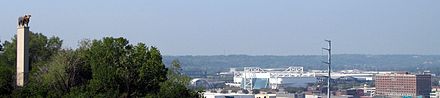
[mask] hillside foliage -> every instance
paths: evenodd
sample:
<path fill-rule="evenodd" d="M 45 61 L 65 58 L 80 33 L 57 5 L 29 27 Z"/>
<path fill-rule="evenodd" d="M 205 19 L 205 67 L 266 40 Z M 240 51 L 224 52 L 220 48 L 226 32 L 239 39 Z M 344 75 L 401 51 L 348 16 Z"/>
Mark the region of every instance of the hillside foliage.
<path fill-rule="evenodd" d="M 168 70 L 162 61 L 162 56 L 159 50 L 155 47 L 149 47 L 142 43 L 134 44 L 130 44 L 128 40 L 124 38 L 120 38 L 106 37 L 101 39 L 89 40 L 83 40 L 77 49 L 65 49 L 61 48 L 63 41 L 57 37 L 48 37 L 40 33 L 30 33 L 30 70 L 28 83 L 23 87 L 19 87 L 15 86 L 16 46 L 16 37 L 12 38 L 11 41 L 5 41 L 1 44 L 0 61 L 0 96 L 7 97 L 150 97 L 155 98 L 160 97 L 165 98 L 191 98 L 198 97 L 198 93 L 193 90 L 187 88 L 188 81 L 188 77 L 180 75 L 178 70 Z"/>

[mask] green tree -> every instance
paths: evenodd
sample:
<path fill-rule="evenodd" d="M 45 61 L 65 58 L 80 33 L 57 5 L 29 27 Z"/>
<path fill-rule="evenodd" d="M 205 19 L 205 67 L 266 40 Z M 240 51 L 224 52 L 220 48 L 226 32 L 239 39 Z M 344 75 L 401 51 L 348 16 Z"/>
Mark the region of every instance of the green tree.
<path fill-rule="evenodd" d="M 40 84 L 46 86 L 49 96 L 58 97 L 68 93 L 72 88 L 86 84 L 89 79 L 91 79 L 91 72 L 90 67 L 85 64 L 86 58 L 80 56 L 85 55 L 80 51 L 64 50 L 55 55 L 54 56 L 50 62 L 49 61 L 46 65 L 42 66 L 47 69 L 42 71 L 38 78 L 43 79 L 37 84 Z"/>
<path fill-rule="evenodd" d="M 170 81 L 183 85 L 188 85 L 190 81 L 191 78 L 187 76 L 182 74 L 182 70 L 180 62 L 178 59 L 176 59 L 172 61 L 170 68 L 171 70 L 168 71 L 167 74 L 168 81 Z"/>
<path fill-rule="evenodd" d="M 101 94 L 105 95 L 109 93 L 114 94 L 113 92 L 117 92 L 118 96 L 144 96 L 147 94 L 158 94 L 160 87 L 160 83 L 166 81 L 166 74 L 167 70 L 162 62 L 162 57 L 159 51 L 156 47 L 147 48 L 146 45 L 141 43 L 134 46 L 130 44 L 127 39 L 121 38 L 115 38 L 107 37 L 100 40 L 94 40 L 91 44 L 88 55 L 92 71 L 92 79 L 90 82 L 90 87 L 91 91 L 95 94 Z"/>
<path fill-rule="evenodd" d="M 14 73 L 12 69 L 11 68 L 0 63 L 0 97 L 2 96 L 6 96 L 12 93 L 13 87 L 13 79 Z"/>
<path fill-rule="evenodd" d="M 182 70 L 180 62 L 178 59 L 174 59 L 171 64 L 171 71 L 172 71 L 177 74 L 179 75 L 182 74 Z"/>
<path fill-rule="evenodd" d="M 3 51 L 3 46 L 0 40 L 0 52 Z"/>
<path fill-rule="evenodd" d="M 62 43 L 63 41 L 58 37 L 53 36 L 49 38 L 41 33 L 35 33 L 31 32 L 29 36 L 29 54 L 31 69 L 36 66 L 41 65 L 50 60 L 50 57 L 55 54 L 60 50 L 61 50 Z M 10 41 L 5 41 L 4 44 L 4 55 L 6 56 L 7 64 L 12 66 L 15 65 L 16 57 L 16 42 L 17 44 L 16 36 L 15 36 L 11 39 L 11 43 Z"/>
<path fill-rule="evenodd" d="M 176 59 L 172 61 L 170 68 L 172 70 L 168 70 L 167 76 L 168 80 L 162 83 L 161 84 L 160 93 L 160 97 L 165 98 L 194 98 L 198 97 L 198 92 L 188 89 L 187 85 L 188 85 L 190 81 L 190 77 L 181 74 L 181 70 L 182 70 L 180 62 Z"/>
<path fill-rule="evenodd" d="M 55 54 L 61 49 L 62 41 L 58 37 L 54 37 L 54 36 L 49 38 L 46 36 L 40 33 L 35 33 L 31 32 L 29 36 L 29 48 L 30 68 L 31 72 L 29 73 L 30 77 L 30 85 L 28 85 L 22 88 L 16 90 L 17 94 L 19 92 L 24 92 L 19 94 L 25 96 L 27 94 L 31 95 L 37 93 L 38 93 L 45 88 L 37 89 L 37 88 L 41 86 L 42 85 L 35 84 L 35 87 L 32 87 L 32 81 L 38 81 L 33 79 L 39 79 L 37 78 L 31 78 L 35 75 L 38 75 L 37 71 L 45 68 L 38 68 L 38 66 L 45 64 L 45 62 L 49 61 L 53 54 Z M 15 71 L 16 61 L 16 36 L 15 36 L 10 40 L 12 41 L 5 41 L 2 46 L 3 50 L 1 53 L 0 58 L 0 66 L 3 66 L 2 70 L 0 74 L 8 78 L 1 78 L 5 80 L 2 80 L 7 82 L 9 83 L 2 83 L 3 86 L 8 85 L 10 85 L 6 88 L 16 85 L 12 83 L 15 77 L 14 75 Z M 5 92 L 12 94 L 11 93 L 10 89 L 6 89 L 9 90 Z M 37 91 L 29 91 L 31 90 L 39 90 Z M 31 88 L 35 88 L 35 89 L 31 89 Z M 24 93 L 25 91 L 26 93 L 25 95 Z"/>
<path fill-rule="evenodd" d="M 184 85 L 180 84 L 170 81 L 166 81 L 162 83 L 161 84 L 161 85 L 159 97 L 162 98 L 197 98 L 197 92 L 192 91 L 189 89 Z"/>
<path fill-rule="evenodd" d="M 144 44 L 140 43 L 136 45 L 129 44 L 128 39 L 107 37 L 99 40 L 85 40 L 80 42 L 80 47 L 76 49 L 61 49 L 62 40 L 57 37 L 48 38 L 40 33 L 32 33 L 30 37 L 30 53 L 31 65 L 30 80 L 27 85 L 15 89 L 13 84 L 15 63 L 16 55 L 16 41 L 14 36 L 11 42 L 6 41 L 2 44 L 4 51 L 0 53 L 0 79 L 0 96 L 9 97 L 150 97 L 154 98 L 156 97 L 179 98 L 183 97 L 192 98 L 198 94 L 187 87 L 190 78 L 182 75 L 180 63 L 177 60 L 173 65 L 172 70 L 167 70 L 162 61 L 162 56 L 157 48 L 153 47 L 148 47 Z"/>
<path fill-rule="evenodd" d="M 13 82 L 12 77 L 13 79 L 13 72 L 11 68 L 12 67 L 6 66 L 5 61 L 5 57 L 4 59 L 2 51 L 3 49 L 1 41 L 0 43 L 0 97 L 3 96 L 5 96 L 11 93 L 13 89 L 13 87 L 11 83 Z"/>

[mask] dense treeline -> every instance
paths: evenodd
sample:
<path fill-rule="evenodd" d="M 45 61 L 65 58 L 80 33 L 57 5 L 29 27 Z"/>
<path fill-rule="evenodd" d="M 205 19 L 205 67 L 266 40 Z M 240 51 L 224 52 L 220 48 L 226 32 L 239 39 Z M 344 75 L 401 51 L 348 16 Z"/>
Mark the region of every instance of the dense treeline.
<path fill-rule="evenodd" d="M 162 61 L 162 57 L 160 51 L 155 47 L 149 47 L 142 43 L 134 45 L 130 44 L 128 40 L 123 38 L 116 38 L 108 37 L 98 40 L 84 40 L 80 42 L 79 48 L 75 49 L 62 49 L 62 40 L 57 37 L 47 37 L 39 33 L 30 33 L 30 65 L 29 82 L 23 87 L 15 87 L 15 80 L 16 52 L 16 40 L 15 36 L 11 41 L 4 41 L 0 46 L 0 96 L 7 97 L 144 97 L 179 98 L 186 97 L 191 98 L 198 97 L 197 92 L 188 89 L 187 85 L 189 78 L 180 74 L 181 70 L 179 62 L 175 60 L 170 68 L 166 68 Z"/>

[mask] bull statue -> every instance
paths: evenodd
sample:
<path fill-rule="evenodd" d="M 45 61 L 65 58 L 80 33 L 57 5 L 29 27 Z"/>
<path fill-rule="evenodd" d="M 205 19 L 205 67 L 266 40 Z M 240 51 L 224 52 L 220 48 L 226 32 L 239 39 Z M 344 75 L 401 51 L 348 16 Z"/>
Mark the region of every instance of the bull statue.
<path fill-rule="evenodd" d="M 27 15 L 22 16 L 18 18 L 18 26 L 23 26 L 24 28 L 24 26 L 28 27 L 29 26 L 28 23 L 29 25 L 31 15 L 27 14 Z"/>

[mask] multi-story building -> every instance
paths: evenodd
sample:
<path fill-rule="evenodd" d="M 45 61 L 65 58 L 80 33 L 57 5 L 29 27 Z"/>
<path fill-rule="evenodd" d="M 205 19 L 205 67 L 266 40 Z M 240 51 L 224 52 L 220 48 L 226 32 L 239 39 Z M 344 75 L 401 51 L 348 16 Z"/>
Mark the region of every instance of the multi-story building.
<path fill-rule="evenodd" d="M 360 97 L 365 95 L 363 89 L 350 89 L 346 90 L 346 95 L 352 95 L 353 97 L 354 98 L 360 98 Z"/>
<path fill-rule="evenodd" d="M 249 94 L 233 93 L 213 93 L 207 92 L 203 94 L 203 98 L 304 98 L 304 96 L 299 96 L 295 94 Z"/>
<path fill-rule="evenodd" d="M 400 72 L 398 73 L 378 74 L 375 77 L 376 95 L 381 96 L 401 97 L 408 96 L 429 98 L 431 90 L 431 75 L 429 74 L 411 74 L 407 72 Z"/>
<path fill-rule="evenodd" d="M 371 97 L 375 96 L 375 94 L 376 88 L 374 87 L 370 87 L 366 84 L 364 84 L 364 86 L 360 88 L 357 89 L 362 89 L 364 92 L 364 97 L 367 96 Z"/>
<path fill-rule="evenodd" d="M 440 98 L 440 86 L 433 86 L 431 91 L 430 98 Z"/>

